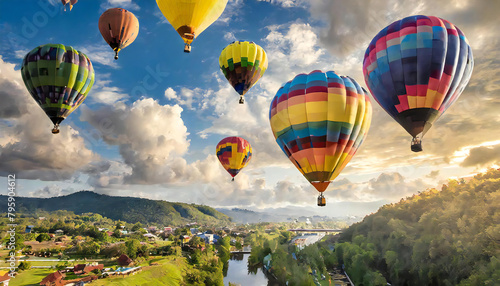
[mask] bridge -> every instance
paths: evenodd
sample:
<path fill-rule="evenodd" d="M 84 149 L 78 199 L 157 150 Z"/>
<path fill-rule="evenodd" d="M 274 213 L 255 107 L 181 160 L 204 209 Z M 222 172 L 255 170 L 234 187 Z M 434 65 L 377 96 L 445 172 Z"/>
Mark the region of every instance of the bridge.
<path fill-rule="evenodd" d="M 342 229 L 288 229 L 287 231 L 299 233 L 297 232 L 309 232 L 307 233 L 320 232 L 328 233 L 337 232 L 342 232 Z"/>

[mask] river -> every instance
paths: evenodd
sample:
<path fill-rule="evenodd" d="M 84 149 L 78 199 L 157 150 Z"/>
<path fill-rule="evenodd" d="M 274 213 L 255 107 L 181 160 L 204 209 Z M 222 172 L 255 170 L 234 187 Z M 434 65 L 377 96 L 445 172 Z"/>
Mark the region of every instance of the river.
<path fill-rule="evenodd" d="M 274 283 L 270 282 L 264 273 L 261 267 L 255 269 L 256 272 L 254 273 L 249 272 L 247 264 L 250 254 L 233 254 L 230 260 L 226 277 L 224 277 L 224 285 L 228 286 L 230 282 L 237 285 L 246 286 L 256 286 L 277 285 Z"/>

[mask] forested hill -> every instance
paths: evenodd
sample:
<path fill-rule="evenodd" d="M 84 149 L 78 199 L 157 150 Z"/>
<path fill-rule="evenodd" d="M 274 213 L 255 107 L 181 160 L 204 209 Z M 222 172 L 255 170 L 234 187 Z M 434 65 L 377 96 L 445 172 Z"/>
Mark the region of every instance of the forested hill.
<path fill-rule="evenodd" d="M 342 234 L 336 248 L 337 260 L 345 265 L 347 273 L 353 278 L 356 285 L 386 285 L 384 279 L 393 285 L 500 285 L 500 171 L 492 169 L 486 173 L 478 175 L 466 182 L 462 180 L 450 182 L 440 190 L 429 190 L 394 204 L 384 206 L 376 213 L 366 217 L 363 221 L 353 225 Z"/>
<path fill-rule="evenodd" d="M 213 225 L 224 225 L 231 221 L 229 217 L 208 206 L 182 203 L 177 203 L 139 198 L 131 197 L 120 197 L 103 195 L 88 191 L 82 191 L 65 196 L 49 198 L 36 198 L 20 197 L 16 198 L 16 212 L 19 213 L 36 215 L 38 211 L 47 211 L 64 210 L 71 211 L 77 214 L 92 212 L 116 220 L 120 220 L 132 223 L 140 222 L 146 224 L 173 225 L 179 225 L 190 222 L 194 222 Z M 7 196 L 0 196 L 0 204 L 7 206 Z"/>

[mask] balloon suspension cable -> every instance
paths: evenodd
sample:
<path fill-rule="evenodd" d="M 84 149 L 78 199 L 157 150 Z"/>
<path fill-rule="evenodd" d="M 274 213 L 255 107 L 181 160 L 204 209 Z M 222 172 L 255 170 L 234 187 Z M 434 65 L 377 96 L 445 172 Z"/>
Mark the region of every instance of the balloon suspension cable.
<path fill-rule="evenodd" d="M 190 53 L 191 51 L 191 46 L 189 44 L 185 44 L 184 51 L 186 53 Z"/>
<path fill-rule="evenodd" d="M 414 152 L 419 152 L 423 151 L 422 144 L 422 140 L 417 136 L 413 138 L 411 142 L 411 150 Z"/>
<path fill-rule="evenodd" d="M 57 134 L 61 131 L 59 129 L 59 124 L 55 124 L 52 130 L 52 134 Z"/>
<path fill-rule="evenodd" d="M 117 60 L 118 58 L 118 50 L 115 50 L 115 54 L 114 59 Z"/>
<path fill-rule="evenodd" d="M 317 205 L 320 206 L 325 206 L 326 204 L 326 200 L 324 196 L 323 197 L 323 193 L 320 193 L 320 194 L 317 199 Z"/>
<path fill-rule="evenodd" d="M 244 104 L 244 99 L 243 95 L 241 95 L 239 100 L 239 104 Z"/>

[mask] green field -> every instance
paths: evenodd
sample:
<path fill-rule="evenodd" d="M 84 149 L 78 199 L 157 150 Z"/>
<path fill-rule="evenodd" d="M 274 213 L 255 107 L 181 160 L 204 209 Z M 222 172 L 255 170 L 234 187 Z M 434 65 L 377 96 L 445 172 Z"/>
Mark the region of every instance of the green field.
<path fill-rule="evenodd" d="M 179 268 L 174 264 L 169 263 L 161 265 L 148 267 L 148 269 L 138 272 L 134 275 L 127 276 L 123 277 L 115 277 L 97 280 L 91 283 L 93 286 L 104 285 L 111 285 L 115 286 L 122 285 L 142 285 L 146 286 L 155 285 L 173 285 L 171 286 L 179 285 L 182 280 L 182 275 Z"/>
<path fill-rule="evenodd" d="M 54 272 L 54 270 L 52 269 L 32 269 L 28 271 L 23 271 L 19 273 L 16 277 L 12 278 L 9 283 L 9 286 L 32 286 L 36 285 L 39 286 L 39 284 L 42 280 L 44 278 L 48 275 Z"/>

